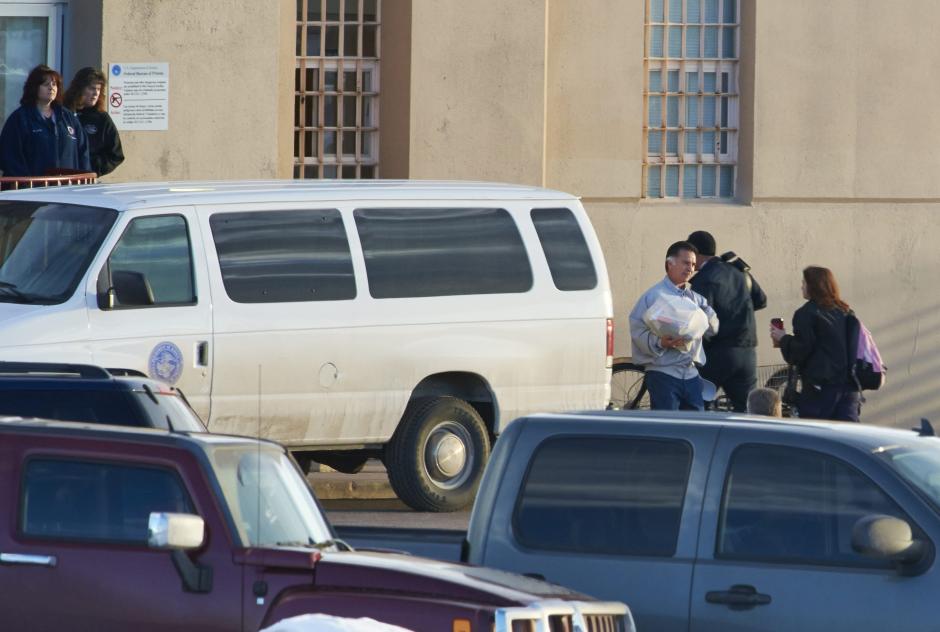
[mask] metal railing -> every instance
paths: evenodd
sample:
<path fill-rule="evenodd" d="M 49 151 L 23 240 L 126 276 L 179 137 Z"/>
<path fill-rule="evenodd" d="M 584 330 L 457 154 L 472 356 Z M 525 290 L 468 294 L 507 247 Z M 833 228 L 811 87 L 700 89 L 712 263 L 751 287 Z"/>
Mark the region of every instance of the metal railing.
<path fill-rule="evenodd" d="M 26 189 L 56 186 L 76 185 L 85 184 L 95 184 L 97 179 L 97 174 L 93 172 L 82 172 L 69 174 L 28 177 L 0 177 L 0 191 Z"/>

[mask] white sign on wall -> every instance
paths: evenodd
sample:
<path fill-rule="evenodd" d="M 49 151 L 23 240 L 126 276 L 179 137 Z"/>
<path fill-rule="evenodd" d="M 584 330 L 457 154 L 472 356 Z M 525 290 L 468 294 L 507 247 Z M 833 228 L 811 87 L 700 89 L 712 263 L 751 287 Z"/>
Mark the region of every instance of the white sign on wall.
<path fill-rule="evenodd" d="M 107 93 L 108 111 L 118 130 L 167 130 L 169 114 L 169 64 L 164 62 L 151 63 L 110 63 Z"/>

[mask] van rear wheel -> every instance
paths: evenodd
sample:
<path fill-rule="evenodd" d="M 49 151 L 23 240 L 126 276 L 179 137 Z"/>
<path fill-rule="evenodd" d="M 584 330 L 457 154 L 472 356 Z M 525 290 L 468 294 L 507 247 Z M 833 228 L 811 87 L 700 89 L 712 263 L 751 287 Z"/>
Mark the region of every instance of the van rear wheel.
<path fill-rule="evenodd" d="M 479 413 L 465 401 L 454 397 L 439 397 L 414 400 L 408 405 L 401 422 L 385 450 L 385 462 L 391 486 L 401 500 L 416 510 L 442 512 L 458 510 L 472 503 L 490 451 L 489 435 Z"/>

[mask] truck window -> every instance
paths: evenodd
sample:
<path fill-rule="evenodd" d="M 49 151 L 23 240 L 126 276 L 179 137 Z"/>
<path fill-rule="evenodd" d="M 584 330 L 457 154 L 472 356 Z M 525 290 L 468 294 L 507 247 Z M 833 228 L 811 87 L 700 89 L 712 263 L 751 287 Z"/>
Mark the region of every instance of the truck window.
<path fill-rule="evenodd" d="M 135 307 L 190 304 L 195 303 L 196 299 L 191 251 L 186 221 L 182 216 L 176 215 L 139 217 L 131 221 L 109 257 L 108 265 L 101 273 L 110 274 L 111 286 L 117 288 L 116 307 Z M 145 297 L 135 296 L 133 302 L 122 302 L 122 280 L 130 275 L 138 279 L 138 287 L 149 296 Z"/>
<path fill-rule="evenodd" d="M 849 465 L 831 456 L 809 450 L 769 445 L 747 445 L 736 450 L 729 466 L 723 498 L 716 555 L 723 558 L 772 562 L 885 567 L 889 564 L 854 552 L 851 546 L 851 531 L 857 520 L 868 514 L 884 514 L 904 519 L 913 525 L 896 504 L 869 479 Z"/>
<path fill-rule="evenodd" d="M 534 454 L 514 514 L 513 527 L 520 544 L 530 548 L 610 555 L 671 556 L 675 553 L 682 509 L 692 458 L 691 447 L 683 441 L 637 438 L 558 437 L 543 442 Z"/>
<path fill-rule="evenodd" d="M 577 220 L 571 210 L 566 208 L 532 209 L 531 217 L 542 247 L 556 288 L 563 291 L 587 290 L 595 288 L 597 284 L 597 276 L 588 246 Z"/>
<path fill-rule="evenodd" d="M 218 213 L 211 216 L 210 224 L 220 264 L 225 291 L 233 301 L 241 303 L 263 303 L 342 300 L 356 298 L 356 287 L 349 246 L 341 215 L 337 209 L 231 213 Z"/>
<path fill-rule="evenodd" d="M 526 250 L 514 221 L 506 210 L 497 208 L 386 208 L 382 209 L 357 209 L 354 214 L 366 264 L 370 295 L 375 298 L 397 298 L 527 292 L 532 286 L 532 273 Z"/>
<path fill-rule="evenodd" d="M 27 464 L 19 528 L 23 534 L 42 538 L 96 540 L 147 544 L 149 513 L 154 512 L 193 513 L 191 503 L 174 472 L 158 468 L 72 460 L 32 459 Z"/>

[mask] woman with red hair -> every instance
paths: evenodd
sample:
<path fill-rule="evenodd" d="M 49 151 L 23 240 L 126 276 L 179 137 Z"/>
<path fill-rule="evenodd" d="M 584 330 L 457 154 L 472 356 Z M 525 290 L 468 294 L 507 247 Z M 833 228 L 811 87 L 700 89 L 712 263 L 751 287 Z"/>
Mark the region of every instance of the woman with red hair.
<path fill-rule="evenodd" d="M 793 333 L 788 335 L 785 330 L 771 326 L 771 336 L 776 346 L 780 347 L 786 362 L 797 367 L 801 378 L 802 390 L 797 406 L 799 417 L 859 422 L 861 401 L 860 394 L 850 375 L 847 317 L 851 312 L 849 305 L 841 298 L 838 285 L 831 271 L 825 267 L 809 266 L 803 270 L 802 293 L 807 302 L 795 312 L 792 319 Z"/>
<path fill-rule="evenodd" d="M 25 83 L 20 107 L 15 110 L 6 121 L 0 134 L 0 169 L 5 177 L 19 177 L 53 175 L 65 172 L 91 172 L 91 167 L 87 138 L 75 114 L 62 107 L 62 78 L 56 71 L 44 65 L 39 65 L 30 72 Z"/>

